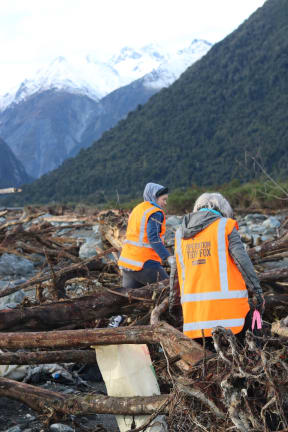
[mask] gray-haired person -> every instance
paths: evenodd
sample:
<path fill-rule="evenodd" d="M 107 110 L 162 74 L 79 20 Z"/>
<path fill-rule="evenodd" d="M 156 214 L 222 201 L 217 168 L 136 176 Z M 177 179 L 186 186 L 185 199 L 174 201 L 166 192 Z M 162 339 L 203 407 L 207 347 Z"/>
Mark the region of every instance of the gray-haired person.
<path fill-rule="evenodd" d="M 184 323 L 183 330 L 188 337 L 201 338 L 204 331 L 204 337 L 210 337 L 213 328 L 220 326 L 231 329 L 234 334 L 239 334 L 241 339 L 251 322 L 251 310 L 257 309 L 262 313 L 264 309 L 264 298 L 260 284 L 250 259 L 244 247 L 238 232 L 238 224 L 233 218 L 233 211 L 228 201 L 219 193 L 203 193 L 195 202 L 193 212 L 185 215 L 181 227 L 177 230 L 175 238 L 175 252 L 180 289 Z M 170 280 L 170 310 L 173 305 L 175 298 L 173 287 L 173 280 Z M 248 291 L 252 298 L 248 304 Z M 173 267 L 171 273 L 173 279 Z"/>

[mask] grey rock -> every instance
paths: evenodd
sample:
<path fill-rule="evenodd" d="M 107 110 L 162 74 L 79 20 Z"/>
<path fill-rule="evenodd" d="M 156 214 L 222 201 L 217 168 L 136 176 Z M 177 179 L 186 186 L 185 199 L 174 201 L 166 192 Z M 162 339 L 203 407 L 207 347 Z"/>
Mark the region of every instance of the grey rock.
<path fill-rule="evenodd" d="M 183 217 L 184 216 L 179 216 L 173 215 L 168 217 L 167 216 L 166 223 L 166 227 L 172 226 L 173 227 L 177 227 L 182 223 Z"/>
<path fill-rule="evenodd" d="M 101 248 L 102 250 L 103 244 L 101 239 L 95 239 L 91 238 L 82 245 L 79 250 L 79 257 L 83 259 L 92 257 L 93 256 L 97 255 L 96 247 L 97 248 Z"/>
<path fill-rule="evenodd" d="M 263 222 L 263 226 L 266 228 L 270 228 L 275 229 L 280 227 L 280 222 L 277 217 L 271 216 Z"/>
<path fill-rule="evenodd" d="M 36 417 L 28 413 L 28 414 L 25 415 L 25 419 L 30 420 L 28 421 L 33 421 L 37 418 Z"/>
<path fill-rule="evenodd" d="M 256 214 L 247 214 L 244 218 L 245 221 L 247 222 L 251 222 L 255 223 L 261 221 L 263 221 L 268 217 L 262 214 L 254 213 Z"/>
<path fill-rule="evenodd" d="M 0 217 L 0 225 L 5 223 L 6 221 L 7 220 L 3 217 Z"/>
<path fill-rule="evenodd" d="M 1 257 L 0 260 L 0 276 L 7 275 L 15 275 L 22 276 L 33 273 L 34 267 L 34 266 L 32 262 L 24 258 L 11 254 L 4 253 Z"/>
<path fill-rule="evenodd" d="M 67 425 L 59 423 L 55 423 L 50 426 L 50 430 L 54 432 L 75 432 L 75 429 L 74 429 Z"/>
<path fill-rule="evenodd" d="M 266 234 L 262 236 L 261 237 L 262 242 L 268 241 L 272 241 L 274 239 L 274 235 L 268 234 Z"/>
<path fill-rule="evenodd" d="M 6 432 L 21 432 L 21 430 L 22 430 L 20 426 L 14 426 L 10 428 L 5 431 Z"/>
<path fill-rule="evenodd" d="M 180 225 L 181 225 L 183 218 L 184 217 L 180 216 L 172 215 L 173 216 L 169 216 L 166 220 L 166 232 L 164 238 L 165 244 L 168 248 L 174 246 L 175 234 L 175 232 Z"/>
<path fill-rule="evenodd" d="M 0 298 L 0 306 L 2 309 L 5 308 L 14 308 L 18 306 L 26 295 L 23 290 L 20 290 L 16 292 L 11 294 L 11 295 Z"/>
<path fill-rule="evenodd" d="M 100 248 L 101 249 L 103 248 L 103 244 L 99 227 L 99 224 L 97 224 L 92 227 L 92 230 L 81 230 L 81 232 L 78 232 L 77 237 L 80 240 L 84 240 L 85 242 L 86 243 L 82 244 L 79 250 L 79 255 L 82 259 L 85 258 L 89 258 L 93 256 L 97 255 L 96 248 Z M 75 237 L 74 234 L 73 237 Z"/>
<path fill-rule="evenodd" d="M 266 232 L 266 228 L 262 225 L 254 225 L 250 227 L 252 233 L 262 235 L 260 234 L 264 234 Z"/>

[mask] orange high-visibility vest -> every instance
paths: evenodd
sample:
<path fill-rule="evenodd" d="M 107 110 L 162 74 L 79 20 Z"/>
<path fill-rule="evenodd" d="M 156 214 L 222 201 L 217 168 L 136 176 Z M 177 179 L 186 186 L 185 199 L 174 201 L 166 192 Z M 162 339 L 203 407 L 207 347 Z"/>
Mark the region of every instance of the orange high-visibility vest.
<path fill-rule="evenodd" d="M 212 335 L 212 329 L 218 326 L 229 328 L 235 334 L 239 333 L 243 327 L 246 315 L 249 310 L 248 295 L 244 279 L 230 255 L 228 249 L 228 237 L 234 227 L 238 230 L 238 224 L 234 219 L 220 218 L 192 238 L 186 239 L 181 238 L 181 232 L 179 228 L 176 232 L 175 241 L 175 251 L 181 296 L 183 315 L 183 333 L 191 338 L 202 337 L 202 329 L 205 337 Z"/>
<path fill-rule="evenodd" d="M 136 271 L 138 271 L 142 269 L 145 262 L 149 260 L 157 261 L 161 263 L 161 259 L 151 246 L 147 236 L 147 223 L 149 218 L 153 213 L 161 211 L 163 213 L 164 219 L 162 224 L 161 231 L 159 234 L 161 239 L 165 233 L 166 228 L 164 211 L 147 201 L 144 201 L 134 208 L 129 217 L 126 236 L 120 257 L 118 261 L 118 265 Z"/>

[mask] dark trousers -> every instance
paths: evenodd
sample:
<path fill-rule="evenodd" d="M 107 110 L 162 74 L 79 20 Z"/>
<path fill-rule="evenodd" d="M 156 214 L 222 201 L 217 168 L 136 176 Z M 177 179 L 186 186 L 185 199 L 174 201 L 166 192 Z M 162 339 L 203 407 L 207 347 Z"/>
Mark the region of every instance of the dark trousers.
<path fill-rule="evenodd" d="M 160 264 L 157 266 L 153 266 L 144 268 L 139 271 L 130 271 L 122 270 L 123 274 L 122 287 L 127 290 L 128 289 L 133 289 L 142 287 L 148 284 L 154 283 L 169 278 L 168 274 Z"/>

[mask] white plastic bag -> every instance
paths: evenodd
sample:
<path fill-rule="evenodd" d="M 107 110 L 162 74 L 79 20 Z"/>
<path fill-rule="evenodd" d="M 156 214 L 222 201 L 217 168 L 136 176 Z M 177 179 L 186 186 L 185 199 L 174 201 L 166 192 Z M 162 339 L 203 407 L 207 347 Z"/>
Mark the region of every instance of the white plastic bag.
<path fill-rule="evenodd" d="M 160 391 L 151 360 L 147 345 L 124 345 L 119 345 L 99 346 L 95 347 L 97 362 L 107 389 L 108 395 L 121 397 L 132 396 L 146 396 L 159 395 Z M 154 421 L 155 425 L 145 429 L 149 432 L 164 432 L 168 430 L 163 416 L 157 416 Z M 131 425 L 133 420 L 133 416 L 116 416 L 118 425 L 121 432 L 125 432 L 131 429 Z M 135 416 L 134 420 L 137 427 L 141 426 L 144 422 L 148 420 L 149 416 L 145 415 Z"/>

